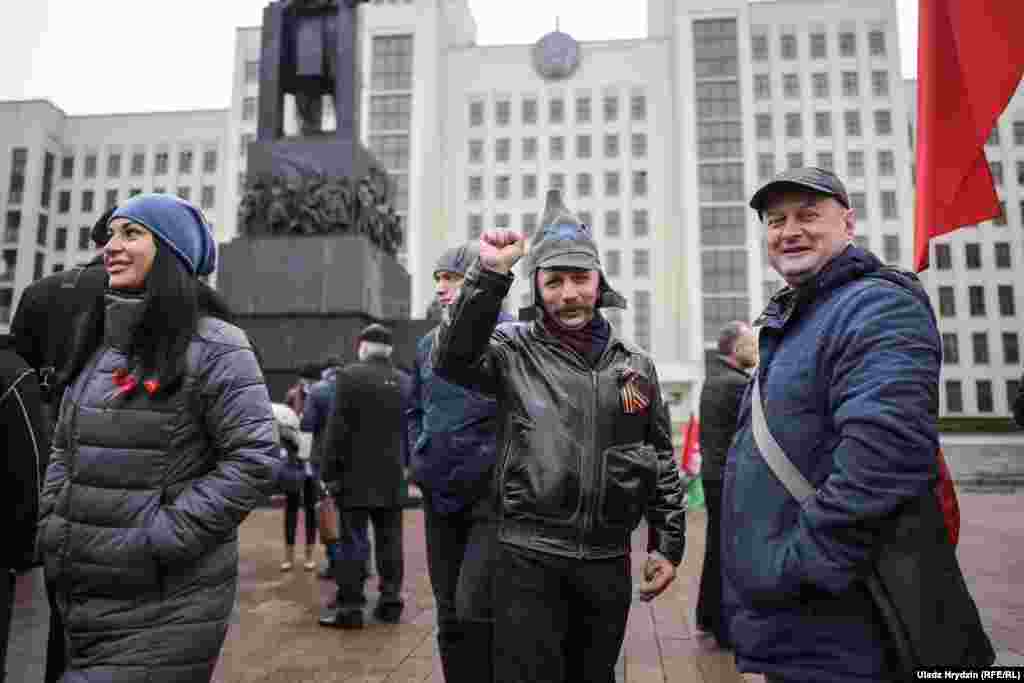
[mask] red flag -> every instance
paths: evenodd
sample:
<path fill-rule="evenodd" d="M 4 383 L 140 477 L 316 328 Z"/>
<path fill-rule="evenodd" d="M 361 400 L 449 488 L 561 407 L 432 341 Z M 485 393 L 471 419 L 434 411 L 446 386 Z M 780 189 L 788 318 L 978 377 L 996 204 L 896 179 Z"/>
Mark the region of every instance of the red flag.
<path fill-rule="evenodd" d="M 683 447 L 680 462 L 680 467 L 684 475 L 688 478 L 696 477 L 700 472 L 700 466 L 701 460 L 699 442 L 699 421 L 696 416 L 692 415 L 685 427 Z"/>
<path fill-rule="evenodd" d="M 915 225 L 914 265 L 918 272 L 927 268 L 929 239 L 998 215 L 1000 210 L 984 149 L 986 139 L 1024 74 L 1024 43 L 1019 34 L 1024 21 L 1024 3 L 1019 0 L 920 0 L 919 18 L 917 144 L 916 155 L 917 191 Z"/>

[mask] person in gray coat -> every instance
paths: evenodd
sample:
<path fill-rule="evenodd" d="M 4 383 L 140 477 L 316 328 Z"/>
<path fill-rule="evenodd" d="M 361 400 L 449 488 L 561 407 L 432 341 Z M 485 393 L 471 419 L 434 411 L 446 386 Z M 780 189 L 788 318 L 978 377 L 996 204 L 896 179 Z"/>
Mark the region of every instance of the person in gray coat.
<path fill-rule="evenodd" d="M 197 278 L 213 272 L 217 252 L 210 230 L 198 208 L 171 195 L 143 194 L 128 200 L 111 217 L 103 261 L 111 280 L 104 300 L 88 315 L 61 383 L 65 388 L 41 500 L 38 538 L 48 579 L 56 585 L 56 601 L 63 618 L 68 661 L 63 683 L 198 683 L 210 680 L 224 640 L 237 591 L 238 525 L 272 491 L 276 452 L 271 404 L 255 351 L 215 292 Z"/>

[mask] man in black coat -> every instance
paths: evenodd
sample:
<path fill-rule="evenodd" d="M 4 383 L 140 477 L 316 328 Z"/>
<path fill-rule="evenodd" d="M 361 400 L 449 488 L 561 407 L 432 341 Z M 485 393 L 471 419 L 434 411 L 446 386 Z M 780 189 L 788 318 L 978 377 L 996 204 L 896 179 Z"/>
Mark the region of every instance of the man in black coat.
<path fill-rule="evenodd" d="M 340 542 L 334 568 L 338 589 L 335 607 L 326 609 L 320 619 L 320 625 L 359 629 L 363 624 L 365 565 L 370 553 L 366 532 L 369 521 L 373 523 L 377 572 L 380 579 L 380 597 L 374 613 L 377 619 L 391 624 L 399 621 L 404 605 L 401 596 L 403 575 L 402 530 L 403 473 L 404 407 L 409 389 L 409 378 L 392 365 L 392 336 L 388 328 L 375 324 L 364 329 L 359 337 L 359 361 L 343 368 L 337 375 L 334 407 L 328 424 L 324 450 L 322 478 L 329 493 L 335 497 L 340 518 Z"/>
<path fill-rule="evenodd" d="M 0 442 L 5 445 L 4 470 L 0 480 L 0 499 L 6 531 L 4 543 L 0 547 L 0 669 L 0 683 L 5 679 L 6 654 L 12 614 L 16 573 L 33 566 L 40 489 L 46 461 L 44 429 L 40 408 L 40 393 L 36 374 L 20 355 L 16 353 L 10 335 L 1 335 L 0 340 Z"/>
<path fill-rule="evenodd" d="M 718 357 L 710 362 L 700 398 L 700 427 L 701 473 L 708 519 L 704 561 L 696 611 L 697 627 L 706 633 L 712 634 L 720 647 L 729 647 L 729 642 L 722 616 L 722 593 L 720 559 L 720 522 L 723 479 L 727 453 L 736 430 L 740 405 L 750 378 L 748 371 L 756 365 L 756 346 L 754 333 L 750 325 L 740 320 L 728 324 L 721 330 L 718 341 Z"/>
<path fill-rule="evenodd" d="M 45 277 L 31 284 L 23 291 L 10 328 L 19 354 L 38 374 L 41 397 L 45 440 L 44 454 L 47 458 L 61 398 L 55 387 L 59 375 L 70 358 L 79 322 L 98 301 L 102 303 L 108 278 L 100 253 L 84 265 Z M 54 683 L 59 680 L 66 666 L 62 623 L 57 609 L 51 609 L 45 683 Z M 91 238 L 98 250 L 108 242 L 106 223 L 117 207 L 112 207 L 97 220 L 91 231 Z M 53 587 L 47 586 L 51 607 Z"/>

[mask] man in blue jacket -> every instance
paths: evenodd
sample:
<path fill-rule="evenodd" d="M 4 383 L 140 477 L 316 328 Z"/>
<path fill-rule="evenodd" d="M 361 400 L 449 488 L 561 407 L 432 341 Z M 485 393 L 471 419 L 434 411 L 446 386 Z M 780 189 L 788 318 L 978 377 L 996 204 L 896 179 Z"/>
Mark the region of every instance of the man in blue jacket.
<path fill-rule="evenodd" d="M 436 328 L 418 341 L 407 422 L 411 452 L 411 475 L 424 493 L 424 508 L 429 572 L 437 606 L 439 647 L 446 683 L 493 681 L 492 645 L 493 631 L 492 596 L 492 567 L 497 541 L 497 532 L 492 489 L 493 467 L 496 458 L 495 399 L 445 381 L 433 373 L 431 355 L 437 332 Z M 469 266 L 477 259 L 477 248 L 470 244 L 449 249 L 442 254 L 434 270 L 436 301 L 443 317 L 456 299 Z"/>
<path fill-rule="evenodd" d="M 929 490 L 938 475 L 936 415 L 941 349 L 935 318 L 923 288 L 912 274 L 885 268 L 873 254 L 852 244 L 855 215 L 841 180 L 826 170 L 807 168 L 787 171 L 760 188 L 749 202 L 762 222 L 770 263 L 789 285 L 773 297 L 758 321 L 760 364 L 754 380 L 760 383 L 767 426 L 792 463 L 814 486 L 817 494 L 800 506 L 774 475 L 758 450 L 753 436 L 749 389 L 740 411 L 738 432 L 729 452 L 724 479 L 722 519 L 722 567 L 730 634 L 740 671 L 765 673 L 769 681 L 851 683 L 895 680 L 890 640 L 860 579 L 868 571 L 886 521 L 902 505 Z"/>

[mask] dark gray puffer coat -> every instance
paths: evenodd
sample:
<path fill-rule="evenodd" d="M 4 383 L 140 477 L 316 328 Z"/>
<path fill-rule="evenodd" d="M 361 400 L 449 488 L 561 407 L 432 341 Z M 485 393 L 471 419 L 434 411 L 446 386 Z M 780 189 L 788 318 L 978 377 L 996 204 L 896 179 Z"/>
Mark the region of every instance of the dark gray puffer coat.
<path fill-rule="evenodd" d="M 240 329 L 218 319 L 202 318 L 187 352 L 185 381 L 170 397 L 151 397 L 141 383 L 126 397 L 115 397 L 114 370 L 128 365 L 123 350 L 139 306 L 112 304 L 107 309 L 107 330 L 103 344 L 65 394 L 43 493 L 39 537 L 48 580 L 57 582 L 57 602 L 65 623 L 69 661 L 64 683 L 194 683 L 210 681 L 225 636 L 236 595 L 238 554 L 237 526 L 270 493 L 275 457 L 271 406 L 260 368 L 246 336 Z"/>

